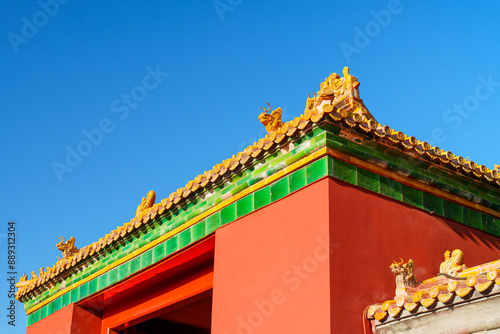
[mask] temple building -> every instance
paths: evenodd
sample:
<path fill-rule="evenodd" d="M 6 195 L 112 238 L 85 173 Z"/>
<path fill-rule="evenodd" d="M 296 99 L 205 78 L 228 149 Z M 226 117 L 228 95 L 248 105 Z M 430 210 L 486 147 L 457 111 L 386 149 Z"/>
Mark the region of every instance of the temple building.
<path fill-rule="evenodd" d="M 77 249 L 74 237 L 56 244 L 63 256 L 54 265 L 20 278 L 16 298 L 23 303 L 28 316 L 27 333 L 116 334 L 199 333 L 235 334 L 282 333 L 459 333 L 500 333 L 500 278 L 500 179 L 498 165 L 491 169 L 379 123 L 368 110 L 359 94 L 359 81 L 345 68 L 342 76 L 334 73 L 321 83 L 319 92 L 307 98 L 304 114 L 283 123 L 280 109 L 267 108 L 258 118 L 266 128 L 267 135 L 249 147 L 194 178 L 167 198 L 156 201 L 155 191 L 150 191 L 142 200 L 133 219 L 87 246 Z"/>

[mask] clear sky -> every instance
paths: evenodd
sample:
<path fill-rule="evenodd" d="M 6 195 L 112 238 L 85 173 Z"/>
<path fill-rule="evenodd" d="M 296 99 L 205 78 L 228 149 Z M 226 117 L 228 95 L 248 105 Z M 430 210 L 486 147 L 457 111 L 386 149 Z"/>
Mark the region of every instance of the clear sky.
<path fill-rule="evenodd" d="M 259 0 L 139 1 L 52 0 L 32 1 L 1 0 L 0 50 L 1 152 L 0 289 L 0 333 L 24 333 L 26 320 L 22 306 L 18 304 L 16 327 L 7 326 L 7 226 L 9 219 L 16 222 L 17 281 L 22 273 L 53 265 L 61 253 L 55 248 L 58 236 L 75 236 L 78 248 L 90 244 L 133 217 L 142 197 L 150 190 L 156 190 L 158 202 L 199 174 L 235 154 L 265 135 L 264 126 L 256 119 L 267 101 L 273 108 L 282 107 L 284 122 L 304 112 L 307 94 L 316 92 L 325 77 L 348 66 L 361 83 L 360 94 L 369 110 L 381 124 L 385 124 L 491 168 L 500 162 L 498 131 L 500 103 L 500 45 L 498 20 L 500 5 L 492 1 L 263 1 Z"/>

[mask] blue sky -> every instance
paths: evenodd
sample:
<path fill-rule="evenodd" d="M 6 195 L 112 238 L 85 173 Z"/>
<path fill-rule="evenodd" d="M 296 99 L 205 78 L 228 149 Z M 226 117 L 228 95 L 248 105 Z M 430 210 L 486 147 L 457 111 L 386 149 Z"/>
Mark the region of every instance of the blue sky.
<path fill-rule="evenodd" d="M 282 107 L 285 121 L 302 114 L 308 93 L 315 93 L 325 77 L 348 66 L 361 83 L 360 94 L 368 108 L 379 122 L 490 167 L 500 163 L 498 144 L 498 123 L 500 103 L 500 45 L 497 15 L 500 5 L 490 1 L 316 1 L 249 1 L 245 0 L 171 1 L 23 1 L 1 0 L 0 75 L 2 177 L 0 233 L 1 253 L 6 258 L 7 221 L 15 220 L 17 228 L 17 279 L 22 273 L 53 265 L 61 253 L 55 247 L 58 236 L 75 236 L 78 248 L 90 244 L 133 217 L 137 206 L 150 189 L 156 190 L 158 202 L 192 179 L 265 135 L 265 129 L 256 118 L 267 101 L 273 108 Z M 16 327 L 6 326 L 5 310 L 1 315 L 0 332 L 5 333 L 24 333 L 26 317 L 18 304 Z M 5 259 L 1 261 L 0 310 L 8 306 Z M 79 159 L 69 152 L 83 152 Z"/>

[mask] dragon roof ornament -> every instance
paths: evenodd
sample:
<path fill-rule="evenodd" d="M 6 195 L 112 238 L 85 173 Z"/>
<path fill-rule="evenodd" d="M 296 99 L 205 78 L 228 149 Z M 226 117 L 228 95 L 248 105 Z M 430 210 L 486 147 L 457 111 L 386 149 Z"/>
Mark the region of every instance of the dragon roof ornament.
<path fill-rule="evenodd" d="M 440 266 L 440 274 L 443 274 L 452 276 L 456 276 L 466 268 L 464 261 L 464 253 L 460 249 L 456 249 L 452 252 L 447 250 L 444 255 L 446 260 L 442 262 Z"/>
<path fill-rule="evenodd" d="M 40 284 L 40 279 L 48 279 L 54 277 L 58 273 L 58 269 L 62 267 L 62 268 L 69 267 L 72 263 L 76 254 L 80 251 L 75 245 L 75 239 L 73 236 L 66 241 L 63 236 L 59 237 L 60 242 L 55 246 L 58 250 L 62 251 L 62 258 L 58 257 L 58 261 L 56 263 L 53 267 L 45 267 L 45 272 L 43 267 L 39 269 L 39 276 L 33 270 L 31 273 L 31 279 L 28 280 L 28 276 L 24 273 L 20 278 L 20 281 L 15 286 L 19 289 L 16 293 L 16 298 L 26 292 L 29 286 Z"/>
<path fill-rule="evenodd" d="M 147 209 L 151 208 L 155 204 L 156 196 L 155 192 L 152 190 L 148 192 L 147 196 L 142 198 L 141 203 L 137 208 L 135 218 L 138 219 L 142 219 L 142 218 L 145 214 L 147 210 Z"/>
<path fill-rule="evenodd" d="M 403 295 L 407 295 L 408 289 L 414 287 L 418 285 L 414 272 L 415 265 L 413 260 L 411 259 L 406 263 L 402 260 L 399 262 L 394 261 L 390 266 L 391 271 L 396 275 L 396 296 Z"/>
<path fill-rule="evenodd" d="M 270 107 L 267 109 L 261 107 L 264 111 L 258 117 L 261 122 L 265 127 L 268 134 L 274 132 L 279 131 L 283 125 L 283 123 L 281 119 L 282 113 L 282 109 L 280 108 L 276 108 L 278 109 L 272 111 L 271 114 L 268 114 L 271 108 L 270 103 L 265 103 Z"/>
<path fill-rule="evenodd" d="M 439 273 L 436 277 L 430 278 L 421 282 L 417 282 L 413 274 L 414 264 L 412 260 L 405 264 L 393 262 L 390 269 L 397 275 L 396 282 L 397 287 L 395 296 L 393 300 L 387 300 L 380 304 L 373 304 L 366 310 L 366 319 L 377 320 L 379 324 L 387 321 L 399 319 L 403 317 L 418 313 L 419 309 L 424 312 L 444 307 L 449 307 L 456 303 L 460 303 L 474 298 L 481 298 L 488 295 L 497 293 L 494 287 L 500 285 L 500 259 L 471 268 L 464 266 L 464 254 L 459 248 L 451 252 L 445 251 L 445 260 L 440 264 Z M 413 284 L 407 284 L 406 280 L 408 276 Z"/>
<path fill-rule="evenodd" d="M 74 246 L 75 242 L 75 238 L 73 236 L 68 240 L 66 241 L 64 237 L 61 236 L 59 239 L 61 240 L 56 246 L 58 250 L 62 251 L 63 253 L 63 258 L 67 258 L 77 253 L 78 251 L 77 247 Z"/>
<path fill-rule="evenodd" d="M 349 74 L 349 68 L 344 66 L 342 79 L 337 73 L 333 73 L 320 84 L 320 90 L 312 97 L 307 98 L 305 114 L 319 114 L 335 112 L 348 118 L 352 118 L 358 121 L 367 121 L 371 120 L 371 127 L 376 127 L 378 124 L 373 116 L 368 110 L 359 96 L 359 89 L 360 83 L 357 78 Z M 283 129 L 285 124 L 291 125 L 291 122 L 283 123 L 281 119 L 282 109 L 278 108 L 274 110 L 269 114 L 268 113 L 271 109 L 270 105 L 268 102 L 269 109 L 261 108 L 265 110 L 258 117 L 262 124 L 266 127 L 266 131 L 270 134 L 274 132 L 279 132 Z"/>
<path fill-rule="evenodd" d="M 368 110 L 359 96 L 359 89 L 360 83 L 357 78 L 349 74 L 349 68 L 344 66 L 342 79 L 337 73 L 333 73 L 320 84 L 320 89 L 315 97 L 308 99 L 310 109 L 323 109 L 324 113 L 334 109 L 334 106 L 339 106 L 342 102 L 346 103 L 344 109 L 352 109 L 347 112 L 347 116 L 351 116 L 356 113 L 362 120 L 376 120 Z"/>

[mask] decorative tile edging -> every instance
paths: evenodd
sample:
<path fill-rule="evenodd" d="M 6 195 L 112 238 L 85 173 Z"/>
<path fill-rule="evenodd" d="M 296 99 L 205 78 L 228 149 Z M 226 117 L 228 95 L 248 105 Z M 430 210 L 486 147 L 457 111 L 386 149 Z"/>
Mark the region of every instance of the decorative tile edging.
<path fill-rule="evenodd" d="M 483 231 L 490 234 L 500 237 L 500 219 L 484 213 L 431 194 L 422 190 L 416 189 L 407 185 L 345 162 L 331 157 L 330 163 L 333 165 L 328 169 L 332 171 L 332 177 L 351 184 L 393 199 L 398 201 L 454 221 Z"/>

